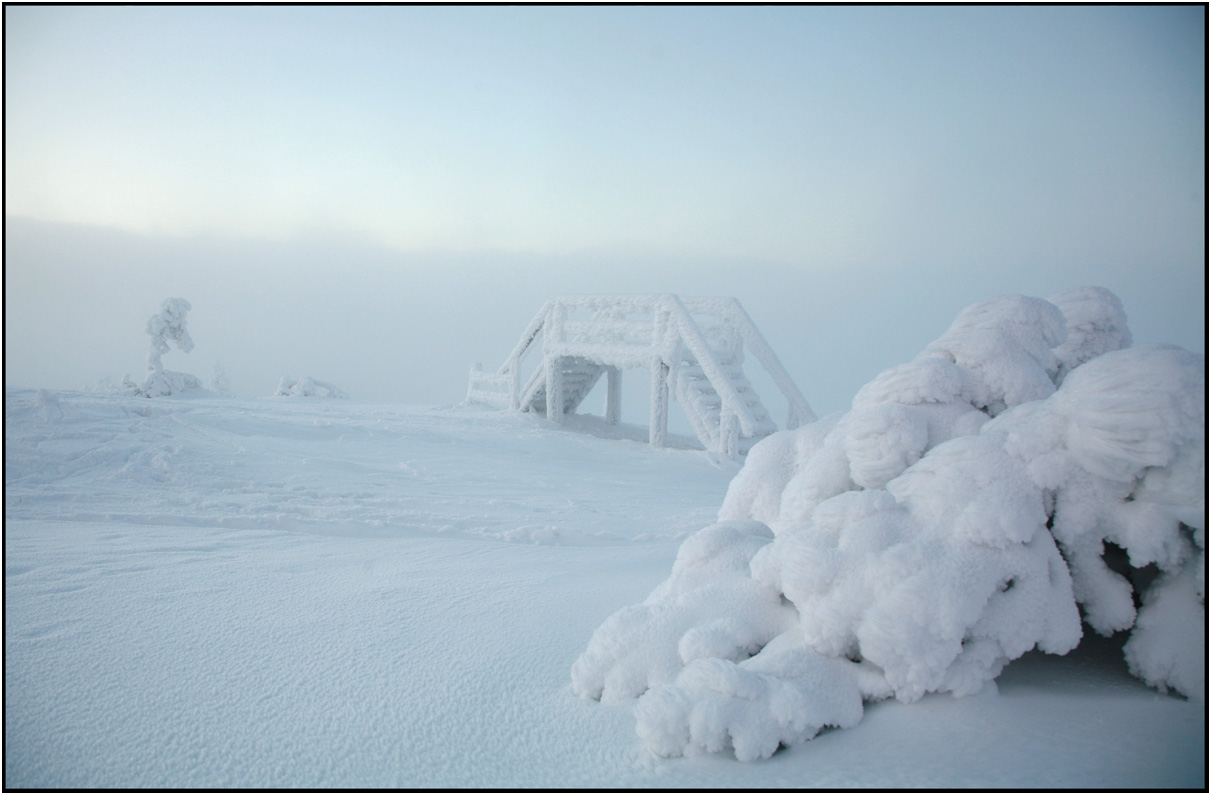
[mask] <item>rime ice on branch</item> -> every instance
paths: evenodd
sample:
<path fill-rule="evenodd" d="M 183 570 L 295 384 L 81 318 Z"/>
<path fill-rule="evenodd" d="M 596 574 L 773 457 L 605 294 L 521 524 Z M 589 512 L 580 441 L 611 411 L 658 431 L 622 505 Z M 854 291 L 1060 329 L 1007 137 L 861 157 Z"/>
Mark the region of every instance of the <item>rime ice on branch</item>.
<path fill-rule="evenodd" d="M 660 755 L 729 750 L 745 761 L 771 755 L 778 747 L 811 739 L 823 726 L 850 727 L 861 719 L 863 702 L 894 696 L 909 703 L 931 692 L 976 693 L 1008 663 L 1034 648 L 1061 655 L 1076 647 L 1086 624 L 1101 635 L 1131 629 L 1124 653 L 1132 672 L 1155 687 L 1202 699 L 1205 649 L 1205 374 L 1201 358 L 1174 346 L 1127 347 L 1131 340 L 1119 299 L 1099 287 L 1055 295 L 1052 302 L 1016 295 L 965 308 L 948 331 L 913 361 L 882 373 L 858 392 L 849 411 L 768 438 L 755 446 L 727 493 L 719 520 L 685 541 L 672 574 L 642 605 L 618 611 L 598 629 L 571 671 L 576 693 L 607 702 L 637 696 L 637 732 Z"/>
<path fill-rule="evenodd" d="M 192 350 L 194 344 L 188 333 L 186 316 L 191 307 L 189 302 L 181 298 L 168 298 L 162 302 L 161 311 L 147 320 L 146 332 L 152 339 L 147 361 L 149 374 L 138 393 L 147 397 L 166 396 L 201 387 L 201 381 L 191 374 L 164 370 L 160 357 L 170 350 L 169 342 L 174 343 L 178 349 L 186 353 Z"/>

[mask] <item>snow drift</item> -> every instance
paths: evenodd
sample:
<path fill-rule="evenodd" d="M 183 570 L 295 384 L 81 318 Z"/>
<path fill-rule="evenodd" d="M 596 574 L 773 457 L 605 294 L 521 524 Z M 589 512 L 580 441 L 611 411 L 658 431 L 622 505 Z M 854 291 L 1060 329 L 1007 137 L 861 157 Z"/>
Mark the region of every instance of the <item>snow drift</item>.
<path fill-rule="evenodd" d="M 1152 686 L 1203 700 L 1205 641 L 1205 375 L 1202 360 L 1183 349 L 1162 345 L 1133 346 L 1119 298 L 1102 288 L 1080 288 L 1045 299 L 1011 296 L 970 306 L 915 360 L 884 372 L 857 393 L 850 410 L 760 442 L 730 486 L 717 523 L 685 540 L 671 574 L 642 604 L 618 611 L 598 629 L 572 668 L 573 689 L 584 697 L 610 702 L 636 697 L 637 733 L 660 755 L 731 750 L 741 761 L 767 757 L 779 747 L 809 740 L 825 726 L 851 727 L 861 719 L 864 701 L 888 698 L 911 702 L 930 692 L 977 693 L 1010 662 L 1032 649 L 1062 655 L 1076 647 L 1086 625 L 1103 635 L 1131 629 L 1124 651 L 1130 670 Z"/>

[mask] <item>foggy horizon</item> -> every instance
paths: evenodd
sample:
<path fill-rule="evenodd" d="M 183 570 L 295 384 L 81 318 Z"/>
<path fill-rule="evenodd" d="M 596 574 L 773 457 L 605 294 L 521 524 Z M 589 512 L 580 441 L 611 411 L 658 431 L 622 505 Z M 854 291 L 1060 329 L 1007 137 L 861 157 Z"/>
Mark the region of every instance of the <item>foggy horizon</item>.
<path fill-rule="evenodd" d="M 284 375 L 331 380 L 356 399 L 444 405 L 463 400 L 470 363 L 497 368 L 544 300 L 560 293 L 672 293 L 738 297 L 819 415 L 846 408 L 855 390 L 882 370 L 915 356 L 969 303 L 1014 293 L 1043 297 L 1074 286 L 1101 285 L 1120 295 L 1136 342 L 1173 343 L 1203 354 L 1206 328 L 1204 7 L 476 8 L 7 7 L 6 14 L 6 386 L 78 389 L 144 372 L 145 322 L 168 296 L 189 299 L 193 353 L 167 353 L 164 366 L 210 380 L 220 362 L 238 396 L 268 396 Z"/>

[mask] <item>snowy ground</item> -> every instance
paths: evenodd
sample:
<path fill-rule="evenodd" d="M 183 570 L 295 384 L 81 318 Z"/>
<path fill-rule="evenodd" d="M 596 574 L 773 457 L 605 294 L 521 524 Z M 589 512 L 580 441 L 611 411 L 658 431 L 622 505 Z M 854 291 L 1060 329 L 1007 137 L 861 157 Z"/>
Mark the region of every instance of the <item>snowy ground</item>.
<path fill-rule="evenodd" d="M 1206 708 L 1147 688 L 1128 674 L 1116 644 L 1092 636 L 1065 658 L 1031 653 L 1007 667 L 996 688 L 962 700 L 933 694 L 910 706 L 888 701 L 869 706 L 861 723 L 749 765 L 725 755 L 667 760 L 651 755 L 636 735 L 630 708 L 586 702 L 571 694 L 569 668 L 602 620 L 619 608 L 637 603 L 669 574 L 680 538 L 712 522 L 736 468 L 692 449 L 650 449 L 641 429 L 623 428 L 620 440 L 591 419 L 571 419 L 597 435 L 554 428 L 541 419 L 459 407 L 432 409 L 331 400 L 141 399 L 9 389 L 5 397 L 5 774 L 7 788 L 989 788 L 1206 788 Z"/>

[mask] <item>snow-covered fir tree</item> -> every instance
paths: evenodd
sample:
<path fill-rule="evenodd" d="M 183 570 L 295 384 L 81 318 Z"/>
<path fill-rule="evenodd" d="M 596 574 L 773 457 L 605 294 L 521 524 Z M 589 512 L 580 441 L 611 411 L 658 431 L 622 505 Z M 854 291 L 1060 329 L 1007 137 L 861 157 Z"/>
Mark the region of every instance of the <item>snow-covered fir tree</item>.
<path fill-rule="evenodd" d="M 826 726 L 849 727 L 861 720 L 864 702 L 892 697 L 910 703 L 931 692 L 977 693 L 1010 662 L 1032 649 L 1063 655 L 1076 647 L 1085 629 L 1106 635 L 1130 630 L 1124 652 L 1130 670 L 1150 685 L 1197 699 L 1205 698 L 1205 374 L 1202 359 L 1180 348 L 1158 345 L 1134 346 L 1119 299 L 1103 288 L 1080 288 L 1045 299 L 1012 296 L 972 305 L 912 362 L 884 371 L 857 393 L 850 409 L 796 430 L 777 433 L 756 445 L 728 490 L 718 522 L 684 541 L 670 576 L 643 603 L 615 612 L 595 633 L 571 670 L 574 691 L 608 703 L 637 696 L 637 732 L 662 756 L 730 750 L 742 761 L 768 757 L 781 745 L 805 742 Z"/>

